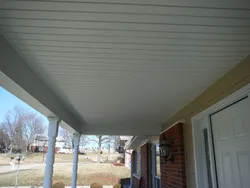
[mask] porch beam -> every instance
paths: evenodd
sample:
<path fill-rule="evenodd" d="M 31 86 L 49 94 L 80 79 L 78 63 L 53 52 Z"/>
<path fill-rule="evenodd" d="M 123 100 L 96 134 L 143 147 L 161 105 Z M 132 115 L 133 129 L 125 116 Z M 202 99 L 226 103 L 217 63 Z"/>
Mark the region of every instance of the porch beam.
<path fill-rule="evenodd" d="M 53 167 L 54 163 L 55 152 L 55 148 L 56 138 L 58 134 L 58 129 L 60 120 L 58 118 L 54 117 L 52 118 L 48 118 L 49 122 L 48 133 L 48 148 L 46 156 L 46 165 L 45 169 L 43 187 L 46 188 L 52 188 Z"/>
<path fill-rule="evenodd" d="M 80 128 L 82 124 L 85 124 L 84 120 L 78 117 L 70 111 L 68 107 L 63 100 L 46 85 L 42 80 L 16 51 L 0 33 L 0 54 L 1 60 L 0 67 L 0 71 L 5 75 L 12 80 L 29 94 L 33 97 L 29 98 L 25 102 L 33 107 L 34 99 L 38 101 L 43 106 L 49 109 L 55 116 L 59 117 L 66 123 L 74 129 L 75 131 L 80 132 Z M 15 92 L 14 94 L 21 98 L 23 96 L 19 96 L 21 92 Z M 11 87 L 8 84 L 7 82 L 7 87 Z M 4 82 L 2 86 L 5 86 Z"/>
<path fill-rule="evenodd" d="M 161 132 L 161 127 L 163 127 L 159 124 L 151 125 L 153 124 L 147 124 L 131 123 L 132 124 L 123 123 L 125 124 L 117 123 L 117 125 L 113 124 L 84 124 L 84 126 L 82 126 L 81 133 L 83 133 L 87 135 L 96 135 L 96 133 L 101 132 L 103 136 L 104 135 L 113 135 L 136 136 L 151 137 L 157 135 Z"/>
<path fill-rule="evenodd" d="M 73 160 L 72 175 L 72 188 L 76 188 L 77 184 L 77 178 L 78 162 L 78 154 L 79 148 L 80 136 L 82 136 L 78 133 L 74 133 L 73 136 L 74 149 Z"/>

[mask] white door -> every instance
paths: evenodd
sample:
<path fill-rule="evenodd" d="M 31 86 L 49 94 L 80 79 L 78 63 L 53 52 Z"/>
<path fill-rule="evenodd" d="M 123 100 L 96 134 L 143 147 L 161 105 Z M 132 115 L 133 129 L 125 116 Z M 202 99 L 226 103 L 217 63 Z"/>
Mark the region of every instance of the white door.
<path fill-rule="evenodd" d="M 250 188 L 250 102 L 248 97 L 216 113 L 211 116 L 211 121 L 214 139 L 214 143 L 216 163 L 216 167 L 218 180 L 218 184 L 219 188 Z"/>

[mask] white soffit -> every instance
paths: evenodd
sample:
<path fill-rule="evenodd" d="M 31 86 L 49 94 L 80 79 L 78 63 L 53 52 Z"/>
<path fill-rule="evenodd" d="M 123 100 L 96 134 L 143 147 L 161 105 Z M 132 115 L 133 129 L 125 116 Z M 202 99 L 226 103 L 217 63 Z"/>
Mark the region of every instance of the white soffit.
<path fill-rule="evenodd" d="M 61 96 L 70 110 L 83 118 L 90 126 L 84 129 L 92 133 L 97 129 L 101 132 L 109 127 L 113 129 L 112 133 L 123 135 L 124 126 L 130 129 L 129 133 L 135 132 L 142 135 L 158 135 L 163 122 L 190 101 L 249 54 L 250 48 L 250 3 L 246 1 L 209 1 L 205 0 L 197 1 L 174 1 L 148 0 L 128 1 L 97 0 L 93 1 L 79 0 L 23 0 L 5 1 L 1 9 L 0 20 L 2 33 L 32 68 L 57 95 Z M 142 129 L 149 126 L 153 128 Z"/>

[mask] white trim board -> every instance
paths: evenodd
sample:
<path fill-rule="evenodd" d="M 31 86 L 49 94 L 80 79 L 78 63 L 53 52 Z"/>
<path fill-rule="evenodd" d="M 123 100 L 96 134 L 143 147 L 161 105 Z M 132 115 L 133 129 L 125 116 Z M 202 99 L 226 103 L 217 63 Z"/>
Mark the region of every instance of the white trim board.
<path fill-rule="evenodd" d="M 185 123 L 185 119 L 182 119 L 178 121 L 166 128 L 162 128 L 164 129 L 158 134 L 160 135 L 166 131 L 173 127 L 177 124 L 179 123 L 183 123 L 184 124 Z"/>
<path fill-rule="evenodd" d="M 206 160 L 205 156 L 204 145 L 204 139 L 202 133 L 202 131 L 207 127 L 208 139 L 209 153 L 211 178 L 212 182 L 212 186 L 213 188 L 217 188 L 216 171 L 214 154 L 213 147 L 211 127 L 210 120 L 210 115 L 226 107 L 231 105 L 236 102 L 246 97 L 250 97 L 250 83 L 242 88 L 225 98 L 198 114 L 192 118 L 193 143 L 194 149 L 195 168 L 196 178 L 196 188 L 208 188 L 207 168 L 205 164 L 205 160 Z"/>
<path fill-rule="evenodd" d="M 209 107 L 205 110 L 198 114 L 193 117 L 192 120 L 195 119 L 197 119 L 205 115 L 214 113 L 215 112 L 241 99 L 242 98 L 247 97 L 250 92 L 250 84 L 249 84 L 245 86 L 233 93 L 227 97 L 221 100 L 215 104 Z"/>

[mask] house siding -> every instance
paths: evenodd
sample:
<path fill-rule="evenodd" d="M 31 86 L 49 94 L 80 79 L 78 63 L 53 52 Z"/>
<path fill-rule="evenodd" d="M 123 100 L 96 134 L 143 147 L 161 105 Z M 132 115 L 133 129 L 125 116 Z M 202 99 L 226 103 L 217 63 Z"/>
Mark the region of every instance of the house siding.
<path fill-rule="evenodd" d="M 246 58 L 213 84 L 208 88 L 199 96 L 183 108 L 168 120 L 164 125 L 165 130 L 176 122 L 182 119 L 185 119 L 185 123 L 183 126 L 184 139 L 185 159 L 186 169 L 185 167 L 186 174 L 187 188 L 196 188 L 195 177 L 195 172 L 194 153 L 193 142 L 192 127 L 191 118 L 203 111 L 209 107 L 223 99 L 236 91 L 250 83 L 250 56 Z"/>

